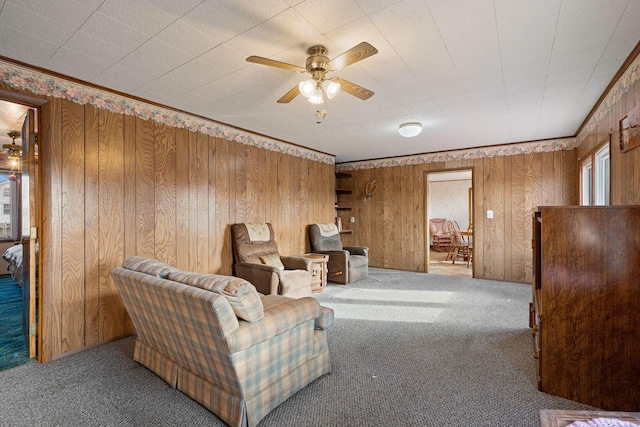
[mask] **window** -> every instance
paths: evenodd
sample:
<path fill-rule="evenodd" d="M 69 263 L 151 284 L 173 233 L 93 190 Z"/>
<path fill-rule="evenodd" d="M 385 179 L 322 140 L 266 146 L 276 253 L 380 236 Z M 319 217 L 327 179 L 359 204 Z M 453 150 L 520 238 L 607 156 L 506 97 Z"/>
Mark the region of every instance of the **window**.
<path fill-rule="evenodd" d="M 580 172 L 580 202 L 582 206 L 597 205 L 610 205 L 610 165 L 609 142 L 606 142 L 595 149 L 591 154 L 587 155 L 581 163 Z"/>
<path fill-rule="evenodd" d="M 8 171 L 0 171 L 0 197 L 3 208 L 2 214 L 0 214 L 0 240 L 17 240 L 19 229 L 18 225 L 19 213 L 19 208 L 18 204 L 19 200 L 19 190 L 18 186 L 19 181 L 14 174 Z"/>
<path fill-rule="evenodd" d="M 595 205 L 610 205 L 610 166 L 609 145 L 607 144 L 595 152 L 595 173 L 594 177 L 595 185 Z"/>
<path fill-rule="evenodd" d="M 592 186 L 593 178 L 592 176 L 593 174 L 591 157 L 587 157 L 589 158 L 582 163 L 581 168 L 581 192 L 582 196 L 581 205 L 587 206 L 592 204 L 591 203 L 593 193 Z"/>

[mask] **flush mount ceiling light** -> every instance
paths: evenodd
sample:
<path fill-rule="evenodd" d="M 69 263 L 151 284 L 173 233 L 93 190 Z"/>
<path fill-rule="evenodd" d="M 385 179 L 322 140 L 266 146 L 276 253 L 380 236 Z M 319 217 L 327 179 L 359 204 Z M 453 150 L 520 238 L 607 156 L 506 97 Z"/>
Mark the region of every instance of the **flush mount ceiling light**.
<path fill-rule="evenodd" d="M 400 125 L 398 130 L 400 135 L 404 137 L 414 137 L 420 134 L 422 130 L 422 125 L 418 122 L 407 122 L 409 123 L 404 123 Z"/>

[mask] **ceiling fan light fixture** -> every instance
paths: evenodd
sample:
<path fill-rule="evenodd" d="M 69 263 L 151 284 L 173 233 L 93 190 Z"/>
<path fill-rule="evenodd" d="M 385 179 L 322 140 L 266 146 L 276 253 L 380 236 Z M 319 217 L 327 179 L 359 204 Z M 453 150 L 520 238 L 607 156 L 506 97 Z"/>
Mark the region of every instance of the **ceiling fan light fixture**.
<path fill-rule="evenodd" d="M 15 144 L 15 140 L 20 136 L 20 132 L 16 131 L 10 131 L 6 134 L 12 138 L 12 144 L 3 144 L 3 149 L 7 154 L 7 159 L 12 169 L 13 170 L 18 168 L 20 159 L 22 155 L 22 146 Z"/>
<path fill-rule="evenodd" d="M 308 96 L 308 101 L 313 104 L 322 104 L 324 101 L 322 93 L 322 91 L 320 88 L 316 88 L 313 92 L 313 93 L 309 98 Z"/>
<path fill-rule="evenodd" d="M 400 125 L 398 130 L 400 135 L 407 138 L 416 136 L 420 134 L 422 130 L 422 125 L 418 122 L 407 122 L 409 123 L 404 123 Z"/>
<path fill-rule="evenodd" d="M 298 87 L 301 94 L 307 98 L 311 97 L 313 95 L 316 88 L 316 84 L 314 80 L 313 79 L 309 79 L 299 83 Z"/>
<path fill-rule="evenodd" d="M 340 89 L 340 84 L 331 80 L 325 80 L 323 84 L 323 87 L 328 99 L 332 99 L 334 97 L 339 93 Z"/>

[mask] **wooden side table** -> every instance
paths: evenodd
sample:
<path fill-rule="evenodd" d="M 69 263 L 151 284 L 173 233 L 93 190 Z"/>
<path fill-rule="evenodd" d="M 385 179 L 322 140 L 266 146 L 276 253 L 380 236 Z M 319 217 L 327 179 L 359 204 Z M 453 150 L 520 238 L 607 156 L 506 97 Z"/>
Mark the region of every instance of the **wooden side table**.
<path fill-rule="evenodd" d="M 312 293 L 321 293 L 326 286 L 327 282 L 327 275 L 328 269 L 327 265 L 329 257 L 328 255 L 313 253 L 306 253 L 301 255 L 297 255 L 298 257 L 307 258 L 312 260 Z"/>

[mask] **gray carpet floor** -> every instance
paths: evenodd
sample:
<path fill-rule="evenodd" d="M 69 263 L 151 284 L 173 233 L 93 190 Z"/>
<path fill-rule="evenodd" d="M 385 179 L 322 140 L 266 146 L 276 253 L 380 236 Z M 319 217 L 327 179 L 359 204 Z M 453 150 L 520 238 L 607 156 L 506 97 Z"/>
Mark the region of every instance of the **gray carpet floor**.
<path fill-rule="evenodd" d="M 333 372 L 320 378 L 276 408 L 261 422 L 260 427 L 303 426 L 539 426 L 539 409 L 594 409 L 587 406 L 539 392 L 536 387 L 531 335 L 528 326 L 528 304 L 531 299 L 530 285 L 377 269 L 370 269 L 370 278 L 346 286 L 329 284 L 323 293 L 316 296 L 321 303 L 335 309 L 336 323 L 328 332 Z M 134 338 L 127 338 L 44 365 L 33 362 L 0 372 L 0 426 L 224 426 L 218 418 L 132 360 Z"/>

